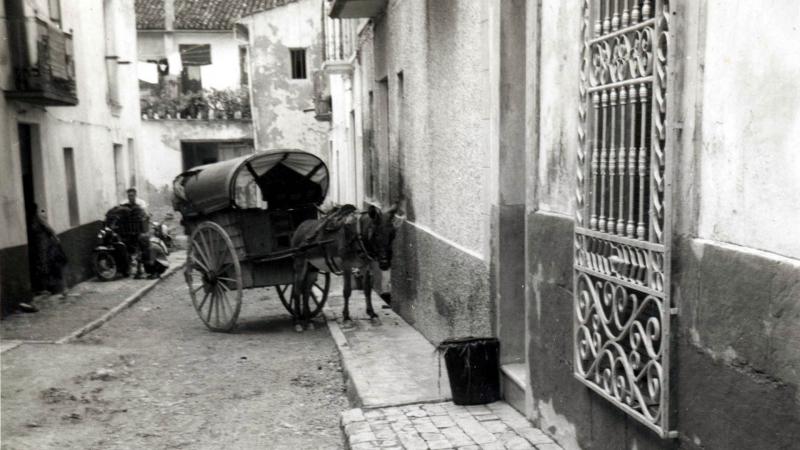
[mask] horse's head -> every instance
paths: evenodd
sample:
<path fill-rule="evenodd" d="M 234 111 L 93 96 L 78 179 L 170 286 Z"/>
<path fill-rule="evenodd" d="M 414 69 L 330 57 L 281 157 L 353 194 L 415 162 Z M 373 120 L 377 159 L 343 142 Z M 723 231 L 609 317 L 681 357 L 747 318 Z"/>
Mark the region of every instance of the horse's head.
<path fill-rule="evenodd" d="M 387 270 L 391 268 L 392 250 L 392 244 L 396 234 L 396 230 L 400 227 L 405 219 L 404 213 L 401 209 L 400 201 L 384 212 L 374 206 L 368 207 L 366 234 L 367 244 L 370 250 L 371 256 L 376 259 L 381 270 Z"/>

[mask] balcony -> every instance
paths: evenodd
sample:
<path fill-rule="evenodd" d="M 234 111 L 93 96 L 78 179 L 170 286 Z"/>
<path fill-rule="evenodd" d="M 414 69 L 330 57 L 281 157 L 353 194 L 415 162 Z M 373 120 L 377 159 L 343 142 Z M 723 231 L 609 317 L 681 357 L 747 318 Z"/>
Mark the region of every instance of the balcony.
<path fill-rule="evenodd" d="M 367 18 L 374 18 L 383 12 L 388 0 L 332 0 L 329 15 L 330 17 L 340 19 Z"/>
<path fill-rule="evenodd" d="M 47 106 L 74 106 L 79 104 L 76 89 L 72 35 L 46 23 L 38 18 L 32 23 L 32 30 L 26 30 L 26 20 L 9 20 L 9 25 L 14 65 L 14 88 L 5 92 L 6 99 Z"/>
<path fill-rule="evenodd" d="M 178 93 L 176 82 L 167 82 L 152 88 L 143 87 L 140 83 L 140 107 L 143 120 L 225 120 L 248 121 L 252 120 L 249 92 L 245 89 L 206 89 L 201 92 Z"/>
<path fill-rule="evenodd" d="M 361 21 L 357 20 L 330 18 L 329 13 L 335 2 L 330 1 L 322 4 L 324 21 L 322 32 L 324 45 L 323 46 L 323 69 L 328 73 L 339 73 L 352 71 L 352 60 L 357 49 L 358 41 L 358 29 Z"/>

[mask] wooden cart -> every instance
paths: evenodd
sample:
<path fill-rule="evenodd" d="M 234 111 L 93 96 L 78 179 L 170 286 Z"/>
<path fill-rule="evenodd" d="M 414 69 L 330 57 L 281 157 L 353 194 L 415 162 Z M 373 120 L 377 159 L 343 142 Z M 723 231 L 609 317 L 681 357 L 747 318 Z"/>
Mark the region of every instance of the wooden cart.
<path fill-rule="evenodd" d="M 173 183 L 173 206 L 183 217 L 182 221 L 189 239 L 185 277 L 194 307 L 203 323 L 212 331 L 231 331 L 234 327 L 240 311 L 243 289 L 270 286 L 275 287 L 281 302 L 290 314 L 298 318 L 301 311 L 295 311 L 292 304 L 293 272 L 291 238 L 298 225 L 305 220 L 318 218 L 318 209 L 328 190 L 329 178 L 327 166 L 316 156 L 302 150 L 280 150 L 264 151 L 238 158 L 192 168 L 176 177 Z M 321 272 L 312 289 L 310 309 L 312 317 L 319 314 L 327 299 L 330 283 L 330 273 Z"/>

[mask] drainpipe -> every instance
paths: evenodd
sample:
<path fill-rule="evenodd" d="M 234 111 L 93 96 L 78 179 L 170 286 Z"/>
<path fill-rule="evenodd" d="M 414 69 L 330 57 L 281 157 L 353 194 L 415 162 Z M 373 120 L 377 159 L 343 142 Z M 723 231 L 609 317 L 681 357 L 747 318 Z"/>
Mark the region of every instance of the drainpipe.
<path fill-rule="evenodd" d="M 174 0 L 164 0 L 164 23 L 166 31 L 174 31 L 174 21 L 175 17 L 174 4 Z"/>
<path fill-rule="evenodd" d="M 174 51 L 174 42 L 173 37 L 175 13 L 174 6 L 174 0 L 164 0 L 164 28 L 163 41 L 164 57 L 168 57 Z"/>

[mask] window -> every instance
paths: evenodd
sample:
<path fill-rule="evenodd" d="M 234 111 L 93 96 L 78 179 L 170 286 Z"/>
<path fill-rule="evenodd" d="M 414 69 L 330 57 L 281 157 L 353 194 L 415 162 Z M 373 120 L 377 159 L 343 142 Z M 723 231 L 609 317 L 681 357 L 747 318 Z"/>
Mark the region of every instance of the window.
<path fill-rule="evenodd" d="M 67 147 L 62 149 L 63 151 L 67 199 L 67 203 L 69 216 L 69 222 L 72 227 L 80 225 L 79 210 L 76 179 L 76 174 L 73 150 L 73 148 Z"/>
<path fill-rule="evenodd" d="M 248 72 L 248 57 L 247 46 L 240 46 L 239 49 L 240 78 L 240 83 L 241 87 L 245 88 L 249 85 Z"/>
<path fill-rule="evenodd" d="M 669 29 L 670 1 L 662 0 L 655 9 L 647 0 L 641 2 L 584 2 L 582 26 L 583 31 L 576 161 L 577 181 L 574 247 L 568 250 L 574 254 L 574 374 L 578 380 L 663 437 L 674 437 L 670 399 L 670 320 L 676 309 L 670 296 L 670 222 L 670 171 L 667 159 L 672 144 L 666 121 L 669 96 L 667 90 L 672 55 L 669 48 L 674 42 Z M 608 55 L 614 55 L 610 64 L 594 64 Z"/>
<path fill-rule="evenodd" d="M 49 13 L 51 21 L 56 24 L 60 27 L 61 25 L 61 15 L 60 0 L 49 0 Z"/>
<path fill-rule="evenodd" d="M 292 79 L 307 79 L 306 70 L 306 49 L 290 49 L 291 71 Z"/>
<path fill-rule="evenodd" d="M 181 92 L 184 94 L 201 92 L 203 88 L 202 81 L 201 70 L 201 66 L 184 66 L 181 75 Z"/>
<path fill-rule="evenodd" d="M 107 75 L 107 101 L 113 107 L 120 107 L 118 68 L 117 43 L 116 35 L 117 31 L 115 16 L 117 9 L 114 0 L 103 0 L 105 51 L 106 55 L 105 59 Z"/>
<path fill-rule="evenodd" d="M 210 65 L 212 62 L 211 57 L 210 44 L 179 44 L 179 50 L 181 57 L 182 66 L 197 66 Z"/>
<path fill-rule="evenodd" d="M 201 70 L 202 66 L 206 65 L 210 65 L 212 61 L 211 56 L 210 45 L 206 44 L 181 44 L 179 48 L 183 69 L 181 73 L 181 92 L 185 94 L 197 92 L 201 92 L 203 88 Z"/>
<path fill-rule="evenodd" d="M 137 181 L 136 176 L 136 170 L 137 170 L 135 142 L 131 137 L 127 141 L 128 154 L 129 180 L 128 185 L 132 187 L 132 186 L 136 186 Z"/>

